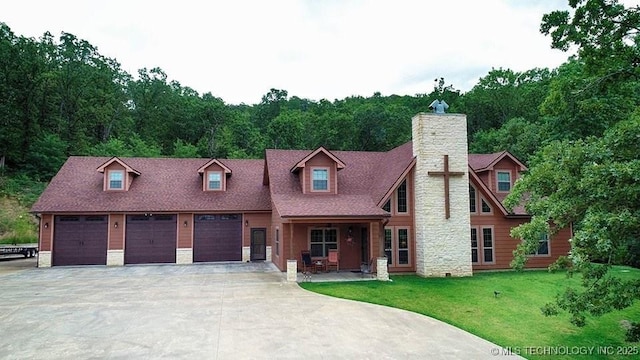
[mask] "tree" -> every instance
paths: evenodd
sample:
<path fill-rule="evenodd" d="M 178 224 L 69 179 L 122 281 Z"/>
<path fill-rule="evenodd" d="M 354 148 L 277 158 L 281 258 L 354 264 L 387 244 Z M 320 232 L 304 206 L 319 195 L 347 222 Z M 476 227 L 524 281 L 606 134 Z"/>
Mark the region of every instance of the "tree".
<path fill-rule="evenodd" d="M 526 199 L 526 211 L 532 215 L 532 220 L 513 229 L 511 236 L 525 240 L 516 251 L 513 265 L 520 269 L 526 261 L 526 255 L 537 247 L 540 234 L 547 233 L 553 234 L 556 229 L 572 226 L 574 231 L 570 259 L 562 259 L 555 266 L 569 265 L 572 272 L 579 271 L 583 278 L 583 290 L 569 289 L 559 296 L 556 303 L 545 305 L 546 314 L 556 314 L 560 308 L 571 313 L 571 322 L 578 326 L 585 326 L 585 313 L 597 316 L 613 310 L 626 308 L 640 298 L 640 279 L 622 280 L 607 272 L 612 265 L 629 262 L 630 249 L 637 249 L 640 245 L 640 149 L 637 145 L 640 135 L 640 110 L 629 120 L 620 122 L 606 132 L 602 138 L 572 141 L 557 141 L 547 146 L 534 158 L 529 173 L 516 183 L 512 192 L 505 201 L 511 209 Z"/>
<path fill-rule="evenodd" d="M 609 126 L 628 117 L 640 103 L 637 95 L 640 90 L 639 78 L 640 72 L 640 6 L 626 8 L 616 0 L 570 0 L 569 4 L 573 11 L 555 11 L 544 15 L 541 27 L 541 33 L 551 36 L 553 48 L 566 51 L 573 46 L 578 47 L 578 56 L 560 68 L 560 73 L 551 86 L 551 90 L 542 107 L 545 114 L 550 116 L 553 123 L 552 127 L 560 136 L 567 135 L 571 138 L 584 137 L 592 135 L 600 136 Z"/>
<path fill-rule="evenodd" d="M 198 157 L 198 147 L 194 145 L 188 143 L 178 138 L 174 143 L 174 149 L 172 157 L 181 158 L 194 158 Z"/>
<path fill-rule="evenodd" d="M 528 163 L 531 156 L 550 140 L 549 136 L 550 132 L 549 125 L 542 123 L 542 124 L 529 121 L 523 118 L 511 118 L 498 129 L 493 129 L 481 130 L 475 133 L 469 147 L 469 153 L 492 153 L 507 150 L 523 162 Z"/>
<path fill-rule="evenodd" d="M 497 129 L 510 119 L 519 117 L 534 123 L 539 121 L 539 105 L 546 96 L 553 73 L 547 69 L 533 69 L 523 72 L 515 72 L 509 69 L 500 68 L 491 70 L 486 76 L 482 77 L 476 85 L 459 99 L 458 110 L 468 115 L 468 134 L 472 135 L 480 130 Z"/>

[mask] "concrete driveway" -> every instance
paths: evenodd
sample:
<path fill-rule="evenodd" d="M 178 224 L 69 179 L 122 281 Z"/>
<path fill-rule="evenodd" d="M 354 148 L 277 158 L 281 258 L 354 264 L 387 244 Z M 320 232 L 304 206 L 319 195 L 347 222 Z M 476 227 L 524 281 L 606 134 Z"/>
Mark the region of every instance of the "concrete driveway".
<path fill-rule="evenodd" d="M 425 359 L 491 359 L 498 346 L 446 324 L 424 316 L 400 310 L 317 295 L 285 281 L 285 276 L 270 264 L 205 264 L 201 265 L 158 265 L 154 266 L 38 268 L 17 266 L 13 271 L 0 271 L 0 358 L 13 359 L 157 358 L 184 359 L 336 359 Z"/>

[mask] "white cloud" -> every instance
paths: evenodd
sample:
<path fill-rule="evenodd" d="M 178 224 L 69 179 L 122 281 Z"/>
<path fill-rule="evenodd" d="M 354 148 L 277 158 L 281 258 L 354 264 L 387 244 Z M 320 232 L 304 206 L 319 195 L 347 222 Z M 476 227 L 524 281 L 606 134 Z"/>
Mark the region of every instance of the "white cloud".
<path fill-rule="evenodd" d="M 38 37 L 47 30 L 57 36 L 63 31 L 69 32 L 97 46 L 103 55 L 116 58 L 129 73 L 136 74 L 141 67 L 160 67 L 173 79 L 202 93 L 210 92 L 230 103 L 256 103 L 271 88 L 286 89 L 289 94 L 316 100 L 342 98 L 352 95 L 370 96 L 376 90 L 385 95 L 431 92 L 434 77 L 443 77 L 459 89 L 468 90 L 493 67 L 509 68 L 518 71 L 539 67 L 557 67 L 568 55 L 549 48 L 550 40 L 538 32 L 543 13 L 566 7 L 566 1 L 469 0 L 429 1 L 319 1 L 305 0 L 267 1 L 202 1 L 158 2 L 115 0 L 106 2 L 26 0 L 3 6 L 3 19 L 17 34 Z"/>

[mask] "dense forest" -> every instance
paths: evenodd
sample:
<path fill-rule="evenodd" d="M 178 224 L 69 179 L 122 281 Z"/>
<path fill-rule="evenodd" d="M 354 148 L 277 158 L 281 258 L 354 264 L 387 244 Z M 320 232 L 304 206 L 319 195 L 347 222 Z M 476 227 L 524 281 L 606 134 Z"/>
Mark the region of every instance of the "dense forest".
<path fill-rule="evenodd" d="M 265 148 L 312 149 L 322 145 L 331 150 L 387 150 L 410 140 L 410 120 L 415 113 L 424 112 L 434 99 L 444 99 L 450 106 L 449 111 L 467 114 L 470 152 L 481 153 L 509 150 L 530 167 L 507 201 L 513 207 L 526 198 L 528 211 L 533 217 L 531 223 L 514 229 L 512 236 L 525 240 L 513 264 L 518 269 L 541 232 L 553 233 L 554 227 L 573 226 L 572 257 L 563 262 L 584 275 L 584 291 L 569 290 L 546 308 L 546 314 L 569 311 L 576 325 L 584 325 L 586 314 L 598 315 L 631 305 L 640 295 L 640 281 L 620 282 L 606 273 L 610 264 L 640 265 L 640 6 L 626 8 L 615 0 L 569 0 L 570 11 L 554 11 L 543 16 L 540 31 L 549 37 L 551 46 L 561 51 L 576 50 L 558 69 L 532 69 L 521 72 L 500 68 L 491 69 L 471 90 L 463 93 L 440 77 L 428 94 L 356 97 L 310 100 L 291 95 L 284 89 L 269 89 L 258 104 L 229 104 L 209 93 L 200 94 L 176 81 L 170 81 L 162 68 L 140 69 L 135 76 L 124 71 L 116 60 L 101 55 L 95 46 L 70 33 L 62 33 L 58 38 L 47 32 L 37 39 L 17 35 L 5 24 L 0 22 L 0 197 L 21 192 L 30 181 L 48 182 L 69 155 L 204 157 L 227 158 L 261 158 Z M 8 221 L 6 214 L 0 217 L 0 234 L 28 223 Z M 25 202 L 27 207 L 43 187 L 38 185 Z M 636 326 L 636 341 L 640 336 L 640 327 Z"/>
<path fill-rule="evenodd" d="M 209 157 L 224 158 L 261 158 L 265 148 L 312 149 L 322 145 L 333 150 L 387 150 L 410 140 L 410 119 L 416 112 L 428 111 L 428 106 L 434 99 L 444 99 L 450 106 L 450 112 L 467 113 L 469 122 L 470 148 L 472 152 L 492 152 L 507 149 L 525 161 L 542 145 L 551 140 L 580 138 L 591 135 L 600 135 L 610 125 L 625 117 L 635 104 L 624 97 L 631 90 L 623 85 L 603 83 L 587 88 L 587 65 L 581 59 L 572 59 L 558 69 L 536 69 L 520 72 L 499 68 L 482 77 L 474 88 L 463 94 L 443 79 L 436 79 L 432 92 L 410 96 L 381 96 L 378 92 L 369 97 L 355 96 L 342 99 L 316 101 L 297 97 L 281 89 L 270 89 L 256 105 L 229 104 L 209 93 L 200 94 L 176 81 L 169 81 L 162 68 L 140 69 L 135 76 L 124 71 L 116 60 L 101 55 L 95 46 L 69 33 L 63 33 L 57 38 L 47 32 L 38 39 L 15 35 L 6 24 L 0 23 L 0 143 L 0 156 L 6 172 L 27 174 L 31 178 L 47 181 L 70 155 Z"/>

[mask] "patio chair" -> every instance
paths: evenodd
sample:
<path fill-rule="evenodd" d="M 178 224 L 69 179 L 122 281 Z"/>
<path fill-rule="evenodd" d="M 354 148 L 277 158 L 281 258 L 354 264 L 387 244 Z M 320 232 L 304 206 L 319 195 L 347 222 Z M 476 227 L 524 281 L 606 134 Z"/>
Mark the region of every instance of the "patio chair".
<path fill-rule="evenodd" d="M 375 259 L 371 258 L 368 263 L 363 262 L 361 266 L 361 277 L 363 277 L 366 275 L 371 276 L 369 277 L 374 277 L 373 268 L 373 264 L 374 260 Z"/>
<path fill-rule="evenodd" d="M 326 265 L 327 269 L 329 272 L 331 267 L 335 267 L 336 268 L 336 272 L 339 272 L 339 254 L 337 249 L 329 249 L 327 261 Z"/>
<path fill-rule="evenodd" d="M 308 250 L 303 250 L 302 252 L 301 250 L 302 266 L 302 270 L 303 274 L 307 274 L 310 272 L 316 273 L 316 266 L 314 261 L 312 260 L 310 251 Z"/>

